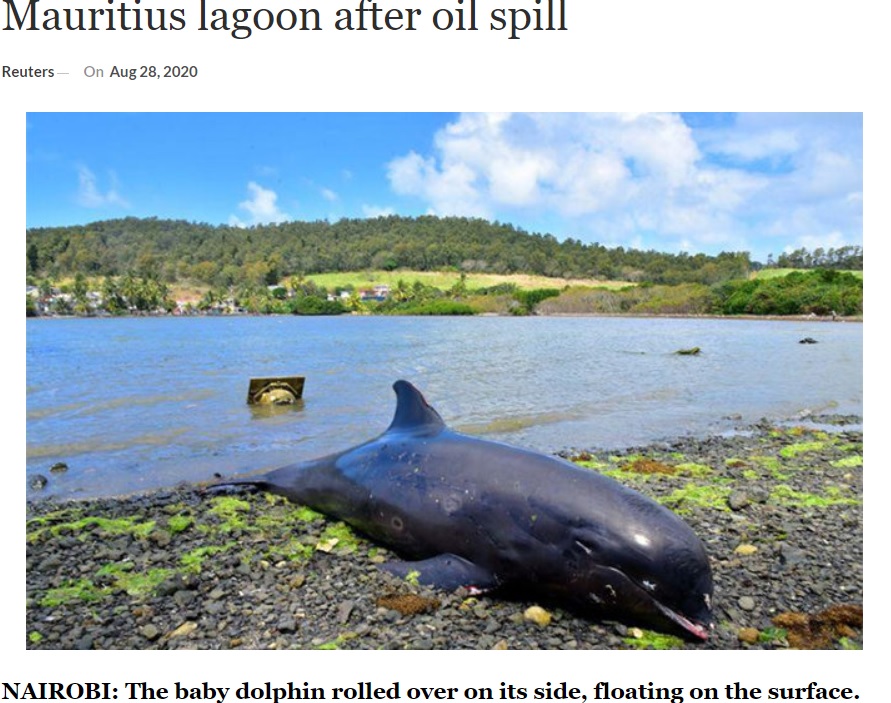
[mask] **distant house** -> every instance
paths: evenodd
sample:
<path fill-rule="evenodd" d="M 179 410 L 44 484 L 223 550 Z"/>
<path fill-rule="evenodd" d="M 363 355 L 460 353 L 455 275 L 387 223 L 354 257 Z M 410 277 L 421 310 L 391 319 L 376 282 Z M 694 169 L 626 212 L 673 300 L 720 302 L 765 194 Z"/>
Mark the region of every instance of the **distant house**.
<path fill-rule="evenodd" d="M 53 302 L 60 292 L 57 288 L 51 288 L 49 294 L 45 295 L 41 292 L 39 287 L 31 285 L 26 285 L 26 294 L 35 301 L 35 310 L 38 315 L 46 315 L 51 313 Z"/>
<path fill-rule="evenodd" d="M 387 299 L 390 295 L 390 287 L 385 284 L 376 286 L 372 289 L 368 289 L 360 290 L 359 296 L 362 301 L 376 301 L 381 302 Z"/>

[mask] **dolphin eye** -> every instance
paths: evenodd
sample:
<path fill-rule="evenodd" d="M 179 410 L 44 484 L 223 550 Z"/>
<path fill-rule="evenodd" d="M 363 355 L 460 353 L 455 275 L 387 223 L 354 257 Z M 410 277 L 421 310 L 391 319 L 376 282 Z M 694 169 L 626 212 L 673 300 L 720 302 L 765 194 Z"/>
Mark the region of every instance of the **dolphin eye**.
<path fill-rule="evenodd" d="M 400 531 L 403 529 L 404 525 L 402 518 L 398 516 L 393 516 L 391 519 L 391 525 L 395 530 Z"/>

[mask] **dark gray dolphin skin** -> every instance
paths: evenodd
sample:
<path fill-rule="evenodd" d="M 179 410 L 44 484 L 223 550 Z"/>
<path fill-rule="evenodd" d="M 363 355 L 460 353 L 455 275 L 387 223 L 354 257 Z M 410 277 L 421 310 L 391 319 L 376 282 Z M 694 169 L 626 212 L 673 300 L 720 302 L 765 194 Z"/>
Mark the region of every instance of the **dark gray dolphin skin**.
<path fill-rule="evenodd" d="M 665 507 L 601 474 L 554 457 L 453 432 L 413 385 L 401 380 L 394 384 L 398 404 L 390 427 L 378 438 L 343 452 L 280 468 L 260 477 L 228 481 L 219 485 L 248 484 L 345 521 L 411 561 L 385 564 L 382 568 L 401 577 L 414 573 L 421 583 L 448 590 L 464 586 L 486 591 L 501 588 L 538 591 L 610 617 L 635 621 L 665 631 L 705 640 L 713 620 L 711 611 L 712 575 L 705 549 L 690 527 Z"/>

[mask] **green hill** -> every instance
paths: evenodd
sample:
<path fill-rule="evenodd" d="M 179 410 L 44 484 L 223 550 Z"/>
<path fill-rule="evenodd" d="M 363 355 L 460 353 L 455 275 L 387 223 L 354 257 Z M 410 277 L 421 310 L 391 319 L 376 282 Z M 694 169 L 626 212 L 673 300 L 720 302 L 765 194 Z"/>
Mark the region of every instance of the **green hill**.
<path fill-rule="evenodd" d="M 183 300 L 203 310 L 225 307 L 256 312 L 291 312 L 316 315 L 359 309 L 360 290 L 387 283 L 395 296 L 373 309 L 379 313 L 456 314 L 479 312 L 526 314 L 530 312 L 571 313 L 691 314 L 862 315 L 862 271 L 851 273 L 835 270 L 862 263 L 861 247 L 795 252 L 795 263 L 823 265 L 815 270 L 790 272 L 784 268 L 756 269 L 745 252 L 689 255 L 606 247 L 570 239 L 559 241 L 550 234 L 529 233 L 511 225 L 470 218 L 394 217 L 289 223 L 243 228 L 171 220 L 127 218 L 66 227 L 28 229 L 26 236 L 26 264 L 29 283 L 39 287 L 42 310 L 64 314 L 88 314 L 98 306 L 89 296 L 98 290 L 105 312 L 169 310 Z M 327 296 L 345 290 L 355 294 L 356 301 L 328 301 Z M 32 292 L 28 296 L 28 315 L 39 312 Z"/>
<path fill-rule="evenodd" d="M 416 218 L 392 216 L 369 219 L 346 219 L 335 222 L 292 222 L 241 229 L 175 220 L 125 218 L 75 226 L 31 229 L 26 232 L 27 272 L 33 279 L 84 276 L 118 276 L 128 273 L 169 282 L 192 281 L 216 287 L 274 284 L 290 276 L 370 270 L 464 271 L 468 273 L 525 274 L 572 279 L 590 279 L 673 284 L 688 282 L 710 284 L 747 275 L 751 266 L 746 252 L 722 253 L 716 256 L 662 253 L 583 243 L 571 238 L 561 241 L 549 234 L 529 233 L 511 225 L 470 218 L 421 216 Z"/>

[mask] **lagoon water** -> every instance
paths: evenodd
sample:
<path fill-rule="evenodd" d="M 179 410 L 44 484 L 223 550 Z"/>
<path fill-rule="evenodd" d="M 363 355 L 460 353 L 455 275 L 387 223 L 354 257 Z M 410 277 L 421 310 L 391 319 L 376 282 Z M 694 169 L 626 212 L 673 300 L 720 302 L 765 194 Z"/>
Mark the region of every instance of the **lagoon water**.
<path fill-rule="evenodd" d="M 863 325 L 797 321 L 571 317 L 514 318 L 284 317 L 33 319 L 27 321 L 27 473 L 50 478 L 40 495 L 66 497 L 112 495 L 272 468 L 348 447 L 382 433 L 391 420 L 395 398 L 390 385 L 400 377 L 414 382 L 451 427 L 466 432 L 550 452 L 566 449 L 623 448 L 679 436 L 724 432 L 764 417 L 781 422 L 808 412 L 862 415 Z M 245 405 L 249 377 L 304 374 L 307 380 L 302 404 L 286 409 L 258 409 Z M 699 356 L 678 356 L 674 351 L 695 346 L 703 349 Z M 69 466 L 65 473 L 48 472 L 56 461 Z M 798 344 L 805 336 L 818 340 L 818 344 Z"/>

